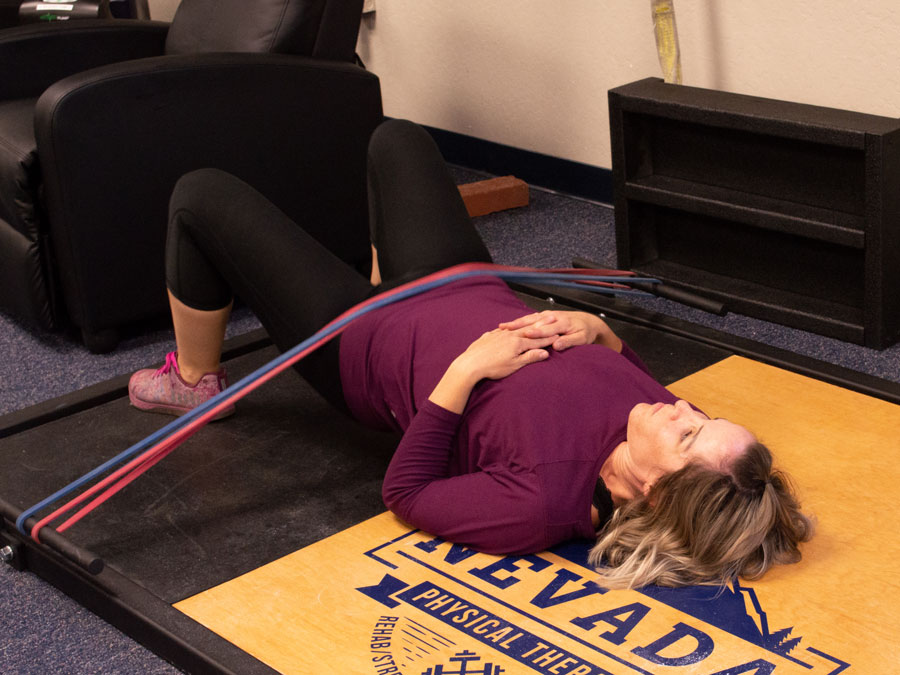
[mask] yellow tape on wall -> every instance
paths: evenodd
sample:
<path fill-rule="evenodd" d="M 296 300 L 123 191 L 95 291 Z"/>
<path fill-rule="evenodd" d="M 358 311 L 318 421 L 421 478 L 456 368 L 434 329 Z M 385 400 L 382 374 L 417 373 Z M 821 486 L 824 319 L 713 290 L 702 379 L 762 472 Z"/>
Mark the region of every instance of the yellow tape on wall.
<path fill-rule="evenodd" d="M 682 84 L 682 74 L 679 43 L 675 18 L 675 13 L 673 0 L 652 0 L 652 15 L 656 42 L 659 60 L 662 69 L 665 82 L 669 83 Z"/>

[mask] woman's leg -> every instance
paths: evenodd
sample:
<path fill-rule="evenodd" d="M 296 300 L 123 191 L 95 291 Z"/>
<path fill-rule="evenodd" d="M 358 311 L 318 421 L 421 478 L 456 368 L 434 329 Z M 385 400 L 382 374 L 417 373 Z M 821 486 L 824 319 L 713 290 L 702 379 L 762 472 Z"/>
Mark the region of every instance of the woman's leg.
<path fill-rule="evenodd" d="M 230 302 L 222 309 L 207 311 L 198 310 L 183 303 L 168 290 L 169 303 L 172 316 L 177 348 L 177 362 L 180 374 L 187 384 L 195 385 L 206 374 L 219 372 L 220 368 L 220 361 L 225 332 L 232 307 Z"/>
<path fill-rule="evenodd" d="M 381 277 L 385 282 L 406 281 L 456 264 L 468 262 L 491 262 L 491 257 L 470 219 L 457 187 L 434 141 L 424 129 L 408 121 L 392 120 L 379 125 L 369 143 L 368 172 L 371 237 L 377 252 Z"/>
<path fill-rule="evenodd" d="M 220 355 L 224 328 L 221 317 L 227 317 L 233 295 L 237 295 L 253 310 L 280 350 L 286 351 L 321 328 L 334 317 L 366 297 L 372 289 L 367 279 L 338 259 L 254 189 L 227 173 L 207 168 L 187 174 L 176 185 L 170 205 L 170 222 L 166 258 L 167 284 L 174 299 L 173 312 L 180 363 L 188 371 L 208 368 L 210 355 Z M 338 370 L 338 345 L 335 339 L 297 363 L 297 369 L 324 396 L 343 410 L 344 406 Z"/>

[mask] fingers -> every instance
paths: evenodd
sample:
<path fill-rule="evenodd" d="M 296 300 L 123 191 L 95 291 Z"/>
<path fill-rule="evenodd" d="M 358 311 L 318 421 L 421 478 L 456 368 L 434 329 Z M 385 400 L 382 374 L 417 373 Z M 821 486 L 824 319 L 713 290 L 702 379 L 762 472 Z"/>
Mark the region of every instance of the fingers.
<path fill-rule="evenodd" d="M 549 357 L 549 352 L 545 349 L 531 349 L 519 355 L 520 367 L 545 360 Z"/>
<path fill-rule="evenodd" d="M 556 351 L 561 352 L 576 344 L 575 340 L 569 336 L 563 336 L 555 340 L 552 344 L 552 348 Z"/>
<path fill-rule="evenodd" d="M 509 322 L 504 322 L 499 324 L 498 328 L 504 330 L 517 330 L 534 324 L 538 322 L 543 318 L 545 320 L 549 318 L 551 321 L 555 321 L 550 310 L 542 312 L 538 312 L 523 316 Z"/>
<path fill-rule="evenodd" d="M 510 374 L 527 365 L 539 362 L 545 360 L 549 357 L 549 353 L 546 348 L 551 345 L 552 339 L 545 338 L 536 340 L 532 339 L 522 338 L 523 342 L 518 343 L 515 348 L 518 353 L 510 359 L 507 370 L 505 368 L 502 377 Z"/>
<path fill-rule="evenodd" d="M 535 349 L 542 349 L 551 345 L 559 337 L 557 333 L 531 335 L 532 331 L 530 327 L 513 331 L 499 328 L 484 334 L 484 338 L 493 342 L 498 345 L 505 345 L 512 352 L 519 354 Z"/>
<path fill-rule="evenodd" d="M 519 331 L 510 331 L 499 329 L 495 329 L 484 333 L 470 345 L 466 351 L 475 354 L 479 354 L 486 358 L 513 358 L 530 349 L 543 347 L 542 340 L 537 340 L 523 336 Z"/>
<path fill-rule="evenodd" d="M 518 331 L 496 329 L 483 334 L 460 357 L 467 371 L 476 375 L 480 378 L 498 379 L 507 376 L 524 366 L 547 358 L 548 354 L 546 348 L 557 338 L 553 336 L 533 338 L 524 336 Z"/>
<path fill-rule="evenodd" d="M 517 331 L 527 337 L 538 338 L 563 335 L 574 330 L 573 325 L 566 314 L 549 310 L 526 316 L 511 322 L 500 324 L 500 330 Z"/>
<path fill-rule="evenodd" d="M 558 339 L 558 335 L 552 334 L 553 335 L 541 336 L 538 337 L 524 336 L 520 339 L 527 341 L 522 345 L 530 349 L 543 349 L 553 344 Z"/>
<path fill-rule="evenodd" d="M 552 342 L 547 344 L 557 351 L 563 351 L 572 347 L 592 343 L 597 337 L 591 323 L 587 318 L 593 319 L 592 315 L 574 311 L 546 310 L 522 316 L 512 321 L 500 323 L 497 330 L 516 332 L 520 335 L 529 338 L 553 338 Z M 601 325 L 605 327 L 604 323 L 598 319 Z"/>

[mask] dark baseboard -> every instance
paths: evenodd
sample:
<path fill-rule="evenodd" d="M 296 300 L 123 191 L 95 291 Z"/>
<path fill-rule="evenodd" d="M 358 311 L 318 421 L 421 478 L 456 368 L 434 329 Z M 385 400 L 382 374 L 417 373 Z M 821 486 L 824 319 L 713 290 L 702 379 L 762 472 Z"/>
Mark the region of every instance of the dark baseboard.
<path fill-rule="evenodd" d="M 498 176 L 513 175 L 531 185 L 602 203 L 612 204 L 612 174 L 611 170 L 521 149 L 457 133 L 422 125 L 435 140 L 445 159 L 448 163 Z"/>

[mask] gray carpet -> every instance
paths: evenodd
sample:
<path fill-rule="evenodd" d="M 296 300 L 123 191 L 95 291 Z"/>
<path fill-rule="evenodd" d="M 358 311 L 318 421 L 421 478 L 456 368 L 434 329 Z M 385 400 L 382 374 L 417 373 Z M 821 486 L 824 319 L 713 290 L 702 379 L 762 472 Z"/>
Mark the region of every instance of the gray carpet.
<path fill-rule="evenodd" d="M 33 576 L 0 564 L 0 672 L 6 674 L 173 673 L 178 671 Z M 8 413 L 137 369 L 160 363 L 166 352 L 174 348 L 171 333 L 166 328 L 128 336 L 113 355 L 93 355 L 64 335 L 35 334 L 0 314 L 0 414 Z M 475 221 L 497 263 L 542 267 L 569 266 L 574 256 L 587 258 L 609 267 L 615 267 L 612 211 L 609 207 L 533 188 L 530 206 L 480 218 Z M 717 317 L 658 299 L 642 299 L 636 302 L 657 311 L 900 383 L 900 345 L 880 352 L 736 315 Z M 238 310 L 230 325 L 228 336 L 241 334 L 259 326 L 247 310 Z M 469 182 L 486 176 L 456 169 L 457 182 Z"/>

